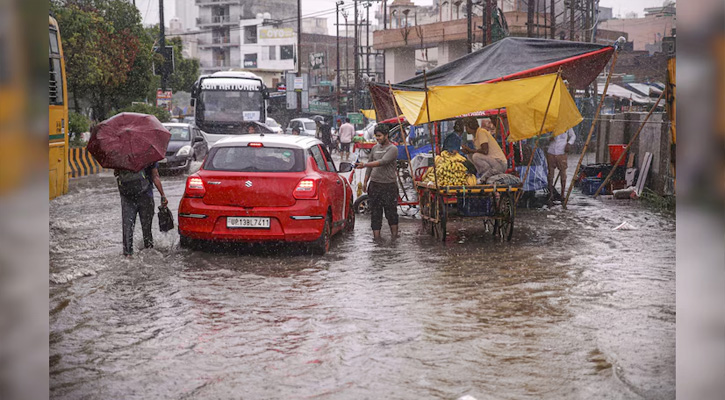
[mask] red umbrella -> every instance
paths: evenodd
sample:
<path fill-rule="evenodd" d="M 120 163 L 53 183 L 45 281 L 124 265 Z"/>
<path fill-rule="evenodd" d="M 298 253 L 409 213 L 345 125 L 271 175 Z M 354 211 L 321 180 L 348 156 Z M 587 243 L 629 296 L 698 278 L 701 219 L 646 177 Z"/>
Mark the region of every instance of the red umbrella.
<path fill-rule="evenodd" d="M 118 114 L 102 122 L 93 128 L 91 136 L 87 146 L 88 150 L 103 168 L 130 170 L 136 172 L 164 158 L 171 135 L 156 117 L 152 115 L 126 112 Z"/>

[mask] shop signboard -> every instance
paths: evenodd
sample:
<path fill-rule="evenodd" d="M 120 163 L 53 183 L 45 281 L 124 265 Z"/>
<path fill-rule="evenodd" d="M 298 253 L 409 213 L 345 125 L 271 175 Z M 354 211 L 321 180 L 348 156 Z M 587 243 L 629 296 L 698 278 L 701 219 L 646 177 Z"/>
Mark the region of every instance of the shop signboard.
<path fill-rule="evenodd" d="M 157 89 L 156 106 L 167 110 L 171 110 L 172 98 L 172 91 L 170 90 L 165 91 L 161 89 Z"/>
<path fill-rule="evenodd" d="M 328 115 L 332 115 L 334 111 L 332 107 L 329 102 L 315 101 L 314 100 L 309 102 L 309 112 L 312 113 L 323 114 Z"/>
<path fill-rule="evenodd" d="M 364 120 L 364 117 L 362 113 L 348 113 L 347 116 L 352 124 L 363 124 Z"/>

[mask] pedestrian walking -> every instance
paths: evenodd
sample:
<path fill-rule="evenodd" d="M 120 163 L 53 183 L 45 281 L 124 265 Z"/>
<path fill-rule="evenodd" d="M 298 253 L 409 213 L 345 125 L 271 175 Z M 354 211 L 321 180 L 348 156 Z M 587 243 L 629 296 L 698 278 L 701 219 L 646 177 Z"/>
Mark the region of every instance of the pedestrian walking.
<path fill-rule="evenodd" d="M 339 126 L 338 131 L 341 149 L 340 150 L 342 154 L 341 161 L 349 161 L 350 151 L 350 146 L 355 133 L 355 128 L 350 122 L 350 118 L 345 118 L 345 123 Z"/>
<path fill-rule="evenodd" d="M 565 193 L 567 174 L 566 176 L 567 164 L 567 154 L 577 138 L 574 132 L 571 128 L 564 133 L 550 138 L 546 156 L 548 168 L 547 182 L 550 194 L 550 201 L 555 200 L 561 200 L 561 195 Z M 559 169 L 559 174 L 561 181 L 561 194 L 555 195 L 554 180 L 554 173 L 555 169 Z"/>
<path fill-rule="evenodd" d="M 144 248 L 153 248 L 152 224 L 155 211 L 153 189 L 152 185 L 156 187 L 161 196 L 161 205 L 166 206 L 168 202 L 165 196 L 158 171 L 158 163 L 154 163 L 138 172 L 116 169 L 114 173 L 118 184 L 121 201 L 121 207 L 123 242 L 123 254 L 129 258 L 133 253 L 133 235 L 137 214 L 139 217 L 142 229 Z"/>
<path fill-rule="evenodd" d="M 330 151 L 332 143 L 331 126 L 325 123 L 324 120 L 317 120 L 317 126 L 319 134 L 318 137 L 328 149 L 328 153 Z"/>
<path fill-rule="evenodd" d="M 379 124 L 374 131 L 377 143 L 371 150 L 367 163 L 358 162 L 355 166 L 359 169 L 366 168 L 363 188 L 368 194 L 371 213 L 371 226 L 375 240 L 379 240 L 381 236 L 382 218 L 384 214 L 390 228 L 392 241 L 398 237 L 398 224 L 397 203 L 398 191 L 396 171 L 397 153 L 397 147 L 390 142 L 388 130 Z"/>

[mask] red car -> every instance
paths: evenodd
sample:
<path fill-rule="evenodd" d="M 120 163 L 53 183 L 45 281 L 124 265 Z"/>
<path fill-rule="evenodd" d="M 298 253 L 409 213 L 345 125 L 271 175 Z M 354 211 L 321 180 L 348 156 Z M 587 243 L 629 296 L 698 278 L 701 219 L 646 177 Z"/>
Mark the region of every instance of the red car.
<path fill-rule="evenodd" d="M 353 167 L 351 163 L 341 163 L 340 170 L 336 167 L 327 150 L 318 139 L 302 136 L 249 134 L 220 140 L 211 148 L 200 170 L 187 178 L 186 187 L 178 210 L 178 226 L 181 247 L 188 247 L 196 240 L 250 242 L 307 242 L 316 254 L 325 254 L 329 249 L 331 236 L 342 231 L 353 231 L 355 221 L 352 190 L 348 181 L 340 173 L 352 171 Z"/>

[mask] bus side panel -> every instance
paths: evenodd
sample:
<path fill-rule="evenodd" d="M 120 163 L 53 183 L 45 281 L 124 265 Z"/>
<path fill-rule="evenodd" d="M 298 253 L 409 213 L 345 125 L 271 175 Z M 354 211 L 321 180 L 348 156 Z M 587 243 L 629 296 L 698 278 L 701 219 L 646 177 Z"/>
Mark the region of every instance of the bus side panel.
<path fill-rule="evenodd" d="M 49 198 L 52 199 L 67 192 L 67 187 L 68 177 L 66 171 L 67 162 L 66 147 L 63 142 L 55 144 L 51 143 L 49 147 L 49 190 L 50 188 Z"/>

